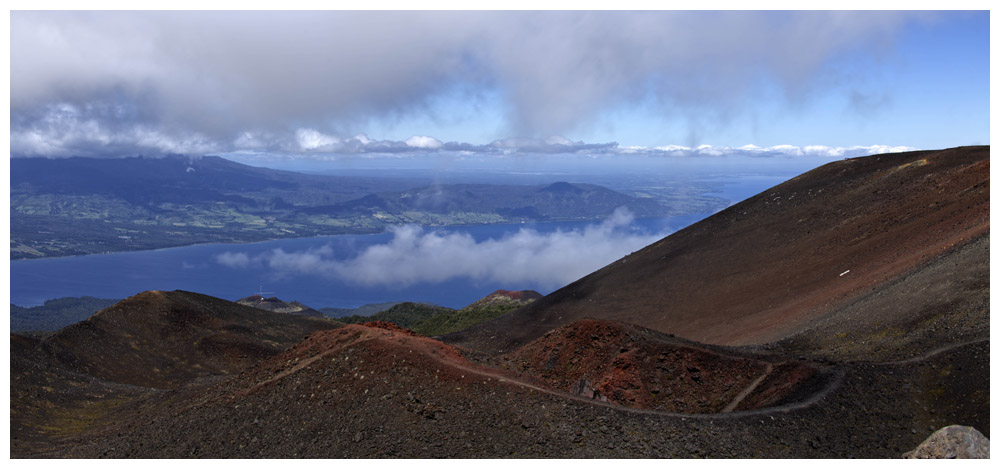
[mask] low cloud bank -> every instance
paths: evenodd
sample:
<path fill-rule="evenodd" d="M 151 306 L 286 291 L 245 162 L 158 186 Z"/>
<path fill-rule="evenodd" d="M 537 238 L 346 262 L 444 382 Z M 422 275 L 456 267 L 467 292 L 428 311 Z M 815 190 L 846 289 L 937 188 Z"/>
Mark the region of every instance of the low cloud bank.
<path fill-rule="evenodd" d="M 429 154 L 441 153 L 463 155 L 495 155 L 538 154 L 542 155 L 579 154 L 597 156 L 630 155 L 656 157 L 780 156 L 787 157 L 853 157 L 918 150 L 914 147 L 882 145 L 840 147 L 817 145 L 795 146 L 791 145 L 759 146 L 751 144 L 737 147 L 706 145 L 692 147 L 677 145 L 651 147 L 621 145 L 616 142 L 592 143 L 570 140 L 558 135 L 543 139 L 527 138 L 505 138 L 482 144 L 450 141 L 445 142 L 431 136 L 415 135 L 403 141 L 373 139 L 362 133 L 349 137 L 338 136 L 309 128 L 300 128 L 291 133 L 245 132 L 231 142 L 220 142 L 198 133 L 168 134 L 154 127 L 110 125 L 92 116 L 94 110 L 82 110 L 66 104 L 51 108 L 48 116 L 25 128 L 11 128 L 11 154 L 15 156 L 33 156 L 56 157 L 85 156 L 89 157 L 156 156 L 171 154 L 259 154 L 271 159 L 304 159 L 323 160 L 345 155 L 369 155 L 373 157 L 419 157 Z"/>
<path fill-rule="evenodd" d="M 648 233 L 633 226 L 634 217 L 622 207 L 602 223 L 589 225 L 582 229 L 544 233 L 525 228 L 497 239 L 477 241 L 469 234 L 442 230 L 429 231 L 415 225 L 392 227 L 393 239 L 387 243 L 367 247 L 355 257 L 344 260 L 336 260 L 330 246 L 302 251 L 287 252 L 280 248 L 255 256 L 240 252 L 226 252 L 216 257 L 217 262 L 232 268 L 266 267 L 281 275 L 318 275 L 361 286 L 405 287 L 423 283 L 437 283 L 460 278 L 504 284 L 519 288 L 528 285 L 543 289 L 553 289 L 569 283 L 662 238 L 670 233 Z"/>

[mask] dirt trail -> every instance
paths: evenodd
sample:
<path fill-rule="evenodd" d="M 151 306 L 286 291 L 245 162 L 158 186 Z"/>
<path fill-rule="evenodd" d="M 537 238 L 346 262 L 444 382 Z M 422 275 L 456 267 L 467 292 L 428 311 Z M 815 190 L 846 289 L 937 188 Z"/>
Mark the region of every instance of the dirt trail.
<path fill-rule="evenodd" d="M 833 375 L 826 386 L 808 399 L 799 402 L 780 406 L 744 411 L 734 411 L 740 402 L 753 392 L 774 371 L 774 365 L 768 364 L 764 372 L 737 395 L 720 413 L 708 414 L 692 414 L 633 408 L 587 398 L 574 394 L 538 385 L 515 377 L 510 374 L 471 363 L 460 357 L 428 355 L 433 357 L 444 366 L 448 366 L 466 373 L 520 388 L 527 389 L 573 401 L 635 414 L 704 419 L 735 418 L 779 412 L 787 412 L 811 406 L 826 396 L 841 384 L 846 373 L 844 368 L 839 367 L 833 371 Z M 321 352 L 314 356 L 301 360 L 293 366 L 250 388 L 247 393 L 267 384 L 284 378 L 314 363 L 324 357 L 369 340 L 390 337 L 395 333 L 383 333 L 377 335 L 373 334 L 355 338 L 347 343 Z M 938 348 L 922 355 L 899 361 L 879 363 L 881 365 L 903 365 L 928 359 L 936 355 L 961 347 L 988 341 L 990 339 L 981 339 Z"/>
<path fill-rule="evenodd" d="M 883 362 L 874 362 L 875 364 L 882 365 L 904 365 L 919 362 L 930 358 L 939 354 L 947 352 L 957 348 L 991 341 L 987 338 L 985 339 L 979 339 L 948 345 L 942 346 L 927 352 L 921 355 L 900 360 Z"/>
<path fill-rule="evenodd" d="M 566 392 L 551 389 L 532 384 L 504 374 L 487 369 L 456 363 L 450 364 L 463 371 L 494 379 L 501 382 L 541 392 L 558 397 L 588 404 L 636 414 L 655 415 L 702 419 L 733 418 L 768 414 L 778 412 L 787 412 L 808 407 L 821 400 L 842 384 L 846 373 L 845 368 L 837 367 L 827 385 L 807 399 L 796 403 L 747 411 L 734 411 L 735 407 L 758 386 L 773 370 L 773 365 L 769 364 L 765 372 L 738 395 L 734 399 L 721 413 L 711 414 L 691 414 L 632 408 L 587 398 Z M 989 339 L 979 339 L 937 348 L 919 356 L 899 361 L 877 363 L 881 365 L 904 365 L 929 359 L 939 354 L 966 346 L 989 341 Z"/>
<path fill-rule="evenodd" d="M 721 412 L 724 413 L 728 413 L 733 411 L 743 399 L 756 389 L 764 379 L 768 377 L 775 367 L 772 364 L 768 363 L 765 370 L 762 374 L 735 397 Z"/>
<path fill-rule="evenodd" d="M 592 405 L 635 414 L 702 419 L 733 418 L 767 414 L 775 412 L 786 412 L 810 406 L 824 397 L 841 384 L 844 376 L 843 370 L 836 370 L 835 375 L 830 381 L 825 388 L 806 400 L 796 403 L 756 410 L 746 411 L 740 411 L 710 414 L 691 414 L 626 407 L 617 404 L 585 398 L 581 396 L 536 385 L 496 372 L 458 364 L 451 365 L 463 371 L 485 377 L 498 380 L 499 382 L 533 390 L 561 398 Z M 766 374 L 758 379 L 763 380 Z M 753 390 L 748 387 L 748 393 Z M 750 385 L 755 386 L 759 381 Z"/>

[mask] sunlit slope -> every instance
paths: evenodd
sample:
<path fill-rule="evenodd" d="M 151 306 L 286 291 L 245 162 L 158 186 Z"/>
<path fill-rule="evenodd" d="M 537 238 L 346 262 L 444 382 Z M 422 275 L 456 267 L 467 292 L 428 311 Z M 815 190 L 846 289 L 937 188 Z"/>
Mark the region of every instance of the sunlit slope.
<path fill-rule="evenodd" d="M 786 338 L 817 325 L 840 324 L 830 331 L 848 339 L 863 322 L 874 334 L 888 325 L 898 329 L 929 328 L 958 314 L 966 331 L 988 329 L 988 261 L 989 203 L 989 146 L 979 146 L 854 158 L 827 164 L 768 190 L 613 263 L 513 313 L 445 338 L 450 342 L 487 351 L 508 350 L 532 340 L 552 328 L 582 318 L 610 319 L 631 323 L 705 343 L 731 345 L 761 344 Z M 943 288 L 917 288 L 936 276 L 949 283 Z M 861 300 L 875 301 L 873 309 L 863 313 L 850 308 Z"/>

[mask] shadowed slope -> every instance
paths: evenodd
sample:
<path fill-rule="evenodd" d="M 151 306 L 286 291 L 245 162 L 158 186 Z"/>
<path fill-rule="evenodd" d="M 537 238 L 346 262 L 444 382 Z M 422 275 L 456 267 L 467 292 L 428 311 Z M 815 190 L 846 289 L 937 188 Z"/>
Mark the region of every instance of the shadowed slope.
<path fill-rule="evenodd" d="M 329 320 L 273 313 L 200 294 L 180 291 L 168 292 L 152 291 L 135 295 L 99 312 L 87 320 L 67 327 L 40 342 L 38 347 L 64 368 L 110 381 L 147 387 L 171 388 L 201 376 L 233 373 L 264 358 L 275 355 L 313 331 L 338 327 L 339 323 Z"/>
<path fill-rule="evenodd" d="M 989 237 L 989 147 L 964 147 L 955 149 L 872 156 L 831 163 L 786 182 L 678 232 L 573 283 L 520 310 L 475 327 L 444 337 L 446 341 L 484 351 L 511 350 L 558 326 L 585 317 L 628 322 L 700 342 L 729 345 L 760 344 L 782 339 L 814 325 L 819 320 L 829 321 L 864 296 L 878 292 L 955 253 L 971 241 Z M 977 306 L 989 293 L 980 280 L 964 278 L 959 287 L 932 291 L 912 291 L 910 295 L 891 297 L 891 301 L 908 307 L 883 313 L 886 321 L 902 321 L 899 317 L 913 311 L 930 314 L 937 310 L 930 305 L 944 305 L 972 295 Z M 968 266 L 988 250 L 988 243 L 978 242 L 976 254 L 959 259 L 946 271 L 969 277 Z M 989 312 L 980 305 L 970 323 L 979 328 Z"/>

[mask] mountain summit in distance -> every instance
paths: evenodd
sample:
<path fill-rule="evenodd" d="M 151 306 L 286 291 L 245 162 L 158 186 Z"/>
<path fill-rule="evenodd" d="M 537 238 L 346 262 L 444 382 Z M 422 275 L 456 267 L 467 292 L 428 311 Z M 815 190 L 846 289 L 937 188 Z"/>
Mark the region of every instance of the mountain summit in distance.
<path fill-rule="evenodd" d="M 296 301 L 289 302 L 285 302 L 275 297 L 265 297 L 259 294 L 255 294 L 238 300 L 237 299 L 236 303 L 278 313 L 289 314 L 295 314 L 316 317 L 326 317 L 323 313 Z"/>
<path fill-rule="evenodd" d="M 604 219 L 623 206 L 638 218 L 703 213 L 725 206 L 725 200 L 711 195 L 685 194 L 683 202 L 628 195 L 599 185 L 563 182 L 550 185 L 496 184 L 438 184 L 422 177 L 384 177 L 304 174 L 245 165 L 216 156 L 188 157 L 176 155 L 159 158 L 11 158 L 11 259 L 18 259 L 152 249 L 204 243 L 245 242 L 326 235 L 379 233 L 391 226 L 410 224 L 436 225 L 505 224 L 544 221 L 584 221 Z"/>

